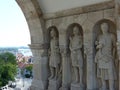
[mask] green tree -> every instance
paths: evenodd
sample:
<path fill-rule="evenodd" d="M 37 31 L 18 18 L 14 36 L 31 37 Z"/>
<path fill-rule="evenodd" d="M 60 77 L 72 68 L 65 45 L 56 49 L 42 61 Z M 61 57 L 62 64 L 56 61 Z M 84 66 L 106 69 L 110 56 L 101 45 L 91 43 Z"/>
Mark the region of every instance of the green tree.
<path fill-rule="evenodd" d="M 24 75 L 27 77 L 31 77 L 32 75 L 32 73 L 33 65 L 28 65 L 30 66 L 26 66 L 25 69 L 29 72 L 30 72 L 29 76 L 28 74 Z"/>
<path fill-rule="evenodd" d="M 17 65 L 16 60 L 16 56 L 15 58 L 14 54 L 7 52 L 5 53 L 1 53 L 0 56 L 0 60 L 2 60 L 2 62 L 9 63 L 13 63 L 11 64 Z"/>
<path fill-rule="evenodd" d="M 5 85 L 8 84 L 9 81 L 14 81 L 14 78 L 17 72 L 17 68 L 16 57 L 11 53 L 7 53 L 9 52 L 5 53 L 1 53 L 0 56 L 0 87 Z"/>
<path fill-rule="evenodd" d="M 33 67 L 34 66 L 30 65 L 25 68 L 28 72 L 29 71 L 32 72 Z"/>

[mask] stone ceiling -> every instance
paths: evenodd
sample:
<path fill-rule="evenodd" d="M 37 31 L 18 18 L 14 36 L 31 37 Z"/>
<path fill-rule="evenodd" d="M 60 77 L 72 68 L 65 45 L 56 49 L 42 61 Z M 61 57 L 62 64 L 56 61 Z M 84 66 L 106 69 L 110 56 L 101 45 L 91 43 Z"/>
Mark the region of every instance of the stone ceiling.
<path fill-rule="evenodd" d="M 112 1 L 110 0 L 38 0 L 39 3 L 43 13 L 53 13 L 59 11 L 65 10 L 73 8 L 80 7 L 84 6 L 98 3 L 106 1 Z"/>

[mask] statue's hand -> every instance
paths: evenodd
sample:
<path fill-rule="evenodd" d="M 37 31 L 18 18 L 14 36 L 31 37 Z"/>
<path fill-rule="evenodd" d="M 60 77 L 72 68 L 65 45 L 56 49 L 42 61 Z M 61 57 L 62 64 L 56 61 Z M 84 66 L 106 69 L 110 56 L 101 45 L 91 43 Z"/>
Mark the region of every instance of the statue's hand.
<path fill-rule="evenodd" d="M 96 48 L 99 49 L 103 47 L 102 43 L 101 45 L 100 43 L 99 46 L 98 44 Z"/>
<path fill-rule="evenodd" d="M 95 45 L 98 45 L 100 43 L 97 41 L 95 41 Z"/>

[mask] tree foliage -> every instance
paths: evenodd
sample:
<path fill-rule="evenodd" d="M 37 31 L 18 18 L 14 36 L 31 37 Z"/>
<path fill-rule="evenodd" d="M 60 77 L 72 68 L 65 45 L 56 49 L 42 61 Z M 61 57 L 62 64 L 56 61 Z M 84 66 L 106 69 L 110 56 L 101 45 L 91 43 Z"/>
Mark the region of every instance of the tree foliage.
<path fill-rule="evenodd" d="M 29 73 L 30 71 L 30 74 L 26 74 L 25 77 L 28 78 L 32 76 L 32 72 L 33 66 L 31 65 L 27 66 L 25 68 Z"/>
<path fill-rule="evenodd" d="M 9 81 L 14 81 L 14 78 L 17 72 L 17 67 L 16 58 L 12 53 L 6 52 L 8 53 L 1 53 L 0 56 L 0 87 L 5 85 L 8 84 Z"/>
<path fill-rule="evenodd" d="M 25 68 L 28 72 L 29 71 L 32 72 L 33 67 L 34 66 L 30 65 Z"/>

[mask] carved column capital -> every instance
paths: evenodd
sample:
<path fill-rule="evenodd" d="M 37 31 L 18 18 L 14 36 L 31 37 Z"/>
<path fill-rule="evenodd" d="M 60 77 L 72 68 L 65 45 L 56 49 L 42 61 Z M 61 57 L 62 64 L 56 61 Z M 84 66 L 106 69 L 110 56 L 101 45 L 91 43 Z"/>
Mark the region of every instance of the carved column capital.
<path fill-rule="evenodd" d="M 48 49 L 49 48 L 49 44 L 45 43 L 41 43 L 37 44 L 29 44 L 29 47 L 32 49 L 40 50 L 43 49 Z"/>
<path fill-rule="evenodd" d="M 48 52 L 47 51 L 49 47 L 49 44 L 45 43 L 40 43 L 38 44 L 32 44 L 28 46 L 31 48 L 31 49 L 33 53 L 33 55 L 37 56 L 41 56 L 41 57 L 49 55 L 48 54 Z"/>

